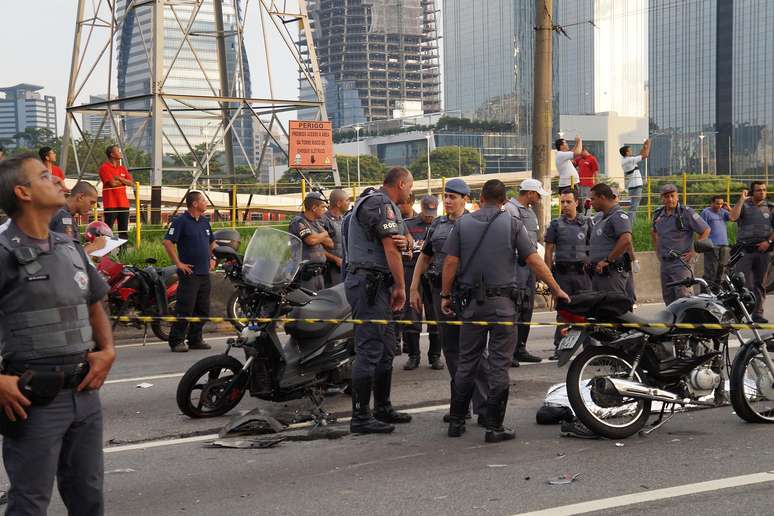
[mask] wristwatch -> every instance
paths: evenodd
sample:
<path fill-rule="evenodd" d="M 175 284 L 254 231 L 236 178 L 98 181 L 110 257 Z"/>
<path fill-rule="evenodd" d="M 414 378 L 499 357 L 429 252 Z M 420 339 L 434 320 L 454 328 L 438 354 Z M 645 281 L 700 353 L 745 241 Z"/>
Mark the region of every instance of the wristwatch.
<path fill-rule="evenodd" d="M 451 293 L 445 292 L 447 293 L 441 292 L 440 295 L 441 298 L 444 299 L 450 299 L 451 297 Z"/>

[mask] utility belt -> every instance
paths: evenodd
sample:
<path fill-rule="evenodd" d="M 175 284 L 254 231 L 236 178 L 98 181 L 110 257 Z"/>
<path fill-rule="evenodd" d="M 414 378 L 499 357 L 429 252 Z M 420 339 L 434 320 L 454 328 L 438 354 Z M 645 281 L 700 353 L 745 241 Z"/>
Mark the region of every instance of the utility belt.
<path fill-rule="evenodd" d="M 366 295 L 369 306 L 375 305 L 377 296 L 380 289 L 385 289 L 391 287 L 394 283 L 394 278 L 390 272 L 386 272 L 381 270 L 348 265 L 347 270 L 348 274 L 363 274 L 366 279 Z"/>
<path fill-rule="evenodd" d="M 508 286 L 492 288 L 488 288 L 482 284 L 475 286 L 470 286 L 455 284 L 452 294 L 452 303 L 455 311 L 458 315 L 474 301 L 478 304 L 483 304 L 487 298 L 492 298 L 503 297 L 511 299 L 517 304 L 519 304 L 524 294 L 524 290 L 513 286 Z"/>
<path fill-rule="evenodd" d="M 553 272 L 560 274 L 569 274 L 576 273 L 581 274 L 586 272 L 588 264 L 585 262 L 557 262 L 559 263 L 554 263 Z"/>
<path fill-rule="evenodd" d="M 766 241 L 766 239 L 762 239 L 761 241 L 757 243 L 747 243 L 739 244 L 743 247 L 742 248 L 745 253 L 760 253 L 757 247 L 760 242 L 762 242 Z M 768 253 L 769 251 L 764 252 L 766 253 L 761 253 L 762 254 Z"/>
<path fill-rule="evenodd" d="M 608 276 L 612 272 L 617 272 L 622 273 L 627 272 L 631 272 L 631 263 L 627 260 L 620 260 L 614 263 L 610 263 L 603 269 L 602 273 L 596 273 L 596 266 L 598 262 L 593 262 L 588 264 L 587 269 L 589 276 Z"/>
<path fill-rule="evenodd" d="M 312 263 L 304 266 L 304 268 L 301 273 L 299 278 L 303 281 L 307 281 L 317 276 L 324 274 L 327 268 L 327 263 Z"/>
<path fill-rule="evenodd" d="M 33 406 L 45 406 L 52 402 L 62 389 L 74 389 L 81 383 L 88 373 L 90 367 L 86 358 L 82 353 L 79 362 L 75 363 L 50 360 L 46 361 L 38 360 L 31 362 L 3 362 L 2 374 L 7 375 L 19 376 L 18 385 L 20 391 L 30 401 Z M 0 434 L 6 437 L 18 437 L 21 433 L 25 421 L 16 416 L 16 421 L 11 421 L 4 412 L 0 412 Z"/>

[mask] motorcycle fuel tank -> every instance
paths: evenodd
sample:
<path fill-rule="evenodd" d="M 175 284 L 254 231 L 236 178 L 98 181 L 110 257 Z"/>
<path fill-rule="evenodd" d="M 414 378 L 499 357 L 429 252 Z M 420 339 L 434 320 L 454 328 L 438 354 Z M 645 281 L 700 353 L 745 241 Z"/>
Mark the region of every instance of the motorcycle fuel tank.
<path fill-rule="evenodd" d="M 727 323 L 733 322 L 733 314 L 726 308 L 713 296 L 703 294 L 701 295 L 684 298 L 676 300 L 667 307 L 668 311 L 674 314 L 675 318 L 675 323 L 714 324 Z M 714 336 L 718 333 L 717 329 L 686 329 L 677 331 L 680 333 L 710 335 Z"/>

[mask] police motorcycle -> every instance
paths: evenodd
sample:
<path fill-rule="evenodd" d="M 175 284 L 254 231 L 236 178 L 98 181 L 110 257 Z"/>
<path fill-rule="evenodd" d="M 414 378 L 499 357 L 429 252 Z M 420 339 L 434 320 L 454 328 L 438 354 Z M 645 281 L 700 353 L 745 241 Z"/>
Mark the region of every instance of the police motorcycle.
<path fill-rule="evenodd" d="M 612 439 L 621 439 L 639 432 L 644 436 L 659 428 L 673 417 L 677 407 L 695 406 L 714 407 L 727 403 L 725 384 L 729 382 L 730 399 L 737 415 L 749 422 L 774 423 L 774 362 L 767 352 L 767 346 L 774 351 L 771 340 L 764 340 L 757 329 L 752 330 L 754 338 L 744 341 L 740 330 L 721 325 L 738 323 L 752 324 L 751 312 L 755 304 L 755 296 L 745 286 L 744 274 L 739 272 L 730 277 L 726 274 L 714 293 L 702 278 L 689 277 L 668 286 L 701 286 L 704 293 L 676 300 L 654 317 L 642 318 L 631 312 L 631 302 L 623 295 L 606 292 L 589 292 L 575 295 L 571 302 L 557 306 L 561 318 L 571 323 L 601 323 L 600 326 L 575 326 L 567 334 L 558 345 L 559 367 L 563 366 L 581 349 L 568 368 L 566 381 L 568 398 L 576 417 L 594 433 Z M 734 335 L 741 345 L 731 366 L 728 338 Z M 739 261 L 743 252 L 738 248 L 732 252 L 729 270 Z M 656 408 L 657 418 L 648 430 L 640 432 L 649 420 L 652 408 Z M 707 243 L 696 242 L 696 252 L 707 251 Z M 671 256 L 690 268 L 675 251 L 670 251 Z M 720 326 L 695 328 L 692 324 L 716 324 Z"/>
<path fill-rule="evenodd" d="M 349 382 L 354 354 L 354 329 L 351 323 L 326 323 L 312 321 L 322 319 L 349 319 L 351 315 L 343 284 L 315 293 L 297 285 L 303 268 L 301 239 L 286 232 L 269 227 L 256 229 L 242 259 L 231 246 L 217 246 L 214 252 L 218 260 L 232 260 L 240 272 L 242 304 L 249 307 L 251 320 L 236 339 L 229 339 L 224 353 L 205 358 L 194 364 L 183 376 L 177 388 L 177 404 L 182 412 L 191 418 L 205 418 L 223 415 L 235 407 L 246 392 L 262 400 L 278 403 L 307 397 L 314 407 L 312 415 L 316 423 L 325 423 L 333 420 L 322 407 L 322 393 L 331 386 L 344 386 Z M 282 316 L 288 317 L 283 329 L 291 337 L 284 344 L 277 335 Z M 245 355 L 244 364 L 231 355 L 231 350 L 241 349 Z"/>

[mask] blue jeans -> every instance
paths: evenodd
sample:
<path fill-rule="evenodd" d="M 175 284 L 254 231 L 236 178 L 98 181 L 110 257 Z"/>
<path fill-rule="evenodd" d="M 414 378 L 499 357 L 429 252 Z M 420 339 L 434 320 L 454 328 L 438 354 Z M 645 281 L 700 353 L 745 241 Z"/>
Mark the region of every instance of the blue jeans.
<path fill-rule="evenodd" d="M 630 198 L 630 205 L 629 209 L 628 214 L 631 220 L 632 229 L 634 226 L 637 211 L 640 205 L 642 197 L 642 193 L 643 187 L 638 185 L 637 187 L 629 188 L 628 191 Z"/>

